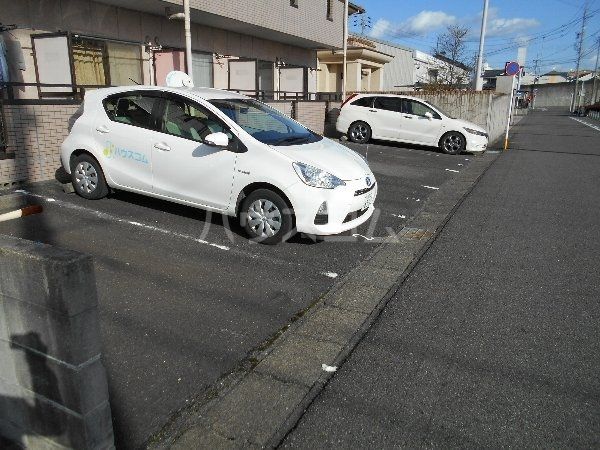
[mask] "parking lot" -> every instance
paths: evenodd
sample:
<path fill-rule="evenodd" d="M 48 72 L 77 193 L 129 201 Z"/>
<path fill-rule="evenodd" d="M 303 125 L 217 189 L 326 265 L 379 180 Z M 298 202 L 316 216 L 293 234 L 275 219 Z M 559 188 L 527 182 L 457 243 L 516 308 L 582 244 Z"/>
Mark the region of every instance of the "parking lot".
<path fill-rule="evenodd" d="M 448 156 L 431 149 L 372 144 L 350 146 L 366 156 L 379 184 L 376 211 L 372 219 L 357 230 L 317 241 L 308 236 L 297 236 L 280 246 L 261 246 L 248 241 L 237 224 L 218 215 L 133 194 L 118 192 L 103 200 L 89 201 L 72 194 L 65 194 L 57 182 L 47 182 L 27 187 L 27 191 L 44 204 L 44 213 L 0 224 L 0 232 L 91 254 L 95 262 L 104 346 L 104 361 L 107 368 L 117 447 L 137 448 L 164 425 L 172 414 L 206 391 L 278 330 L 330 288 L 337 278 L 349 271 L 378 245 L 380 240 L 401 229 L 433 191 L 444 188 L 444 182 L 468 166 L 473 155 Z"/>

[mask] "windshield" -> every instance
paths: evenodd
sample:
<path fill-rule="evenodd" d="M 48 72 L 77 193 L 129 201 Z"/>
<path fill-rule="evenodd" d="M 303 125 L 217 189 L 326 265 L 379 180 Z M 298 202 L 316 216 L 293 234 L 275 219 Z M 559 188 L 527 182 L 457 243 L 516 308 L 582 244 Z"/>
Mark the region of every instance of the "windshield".
<path fill-rule="evenodd" d="M 436 110 L 445 116 L 450 118 L 455 119 L 455 117 L 453 117 L 444 110 L 439 107 L 440 106 L 435 105 L 428 101 L 424 100 L 426 104 L 430 105 L 431 106 Z"/>
<path fill-rule="evenodd" d="M 314 133 L 273 108 L 255 100 L 249 99 L 215 99 L 208 101 L 235 122 L 254 138 L 263 143 L 276 146 L 285 145 L 297 145 L 320 141 L 322 137 Z"/>

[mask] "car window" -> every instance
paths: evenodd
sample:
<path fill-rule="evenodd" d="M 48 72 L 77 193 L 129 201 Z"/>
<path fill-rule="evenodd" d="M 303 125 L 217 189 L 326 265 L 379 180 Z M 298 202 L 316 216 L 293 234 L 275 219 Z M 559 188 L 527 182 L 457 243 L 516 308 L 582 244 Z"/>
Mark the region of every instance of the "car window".
<path fill-rule="evenodd" d="M 385 110 L 396 112 L 401 112 L 401 99 L 394 97 L 375 97 L 374 108 Z"/>
<path fill-rule="evenodd" d="M 236 99 L 218 99 L 210 100 L 211 104 L 236 123 L 255 139 L 266 144 L 277 146 L 292 145 L 300 145 L 319 141 L 323 138 L 271 107 L 255 100 L 234 98 Z"/>
<path fill-rule="evenodd" d="M 351 105 L 355 106 L 368 107 L 372 107 L 373 103 L 373 97 L 362 97 L 358 99 L 351 102 Z"/>
<path fill-rule="evenodd" d="M 438 113 L 429 107 L 422 103 L 414 100 L 404 99 L 403 104 L 403 110 L 402 112 L 406 114 L 410 114 L 424 117 L 426 112 L 430 112 L 435 119 L 441 119 Z"/>
<path fill-rule="evenodd" d="M 117 122 L 150 129 L 154 128 L 154 120 L 152 114 L 153 109 L 155 108 L 159 99 L 158 97 L 139 94 L 131 94 L 112 97 L 108 98 L 104 103 L 105 110 L 110 120 Z"/>
<path fill-rule="evenodd" d="M 202 142 L 207 135 L 217 132 L 223 132 L 227 134 L 230 140 L 233 139 L 233 135 L 229 129 L 222 122 L 206 109 L 192 102 L 181 99 L 170 98 L 165 101 L 165 107 L 161 122 L 161 131 L 168 134 L 200 142 Z"/>

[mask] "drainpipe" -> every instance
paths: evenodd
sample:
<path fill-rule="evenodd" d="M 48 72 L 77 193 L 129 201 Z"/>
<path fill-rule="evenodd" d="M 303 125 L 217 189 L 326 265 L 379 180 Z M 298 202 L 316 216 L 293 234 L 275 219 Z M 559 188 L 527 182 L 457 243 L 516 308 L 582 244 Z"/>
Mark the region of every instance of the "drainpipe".
<path fill-rule="evenodd" d="M 342 81 L 342 103 L 346 98 L 346 83 L 347 77 L 346 78 L 347 51 L 348 29 L 348 10 L 349 6 L 348 4 L 348 0 L 344 0 L 344 7 L 343 30 L 343 52 Z"/>
<path fill-rule="evenodd" d="M 184 11 L 185 19 L 184 17 L 185 27 L 185 34 L 186 56 L 186 62 L 187 72 L 190 78 L 193 79 L 192 49 L 191 40 L 190 10 L 190 4 L 189 0 L 183 0 Z"/>

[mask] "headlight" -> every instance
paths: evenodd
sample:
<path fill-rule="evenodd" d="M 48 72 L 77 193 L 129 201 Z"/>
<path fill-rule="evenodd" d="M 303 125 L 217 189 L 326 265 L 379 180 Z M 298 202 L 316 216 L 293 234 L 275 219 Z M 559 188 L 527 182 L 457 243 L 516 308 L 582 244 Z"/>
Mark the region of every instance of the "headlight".
<path fill-rule="evenodd" d="M 487 137 L 489 135 L 485 132 L 469 128 L 464 127 L 464 130 L 468 132 L 469 133 L 476 135 Z"/>
<path fill-rule="evenodd" d="M 335 187 L 345 185 L 344 181 L 333 175 L 320 169 L 302 163 L 294 162 L 293 167 L 301 180 L 307 185 L 319 188 L 332 189 L 337 188 Z"/>

